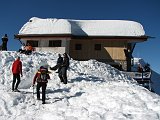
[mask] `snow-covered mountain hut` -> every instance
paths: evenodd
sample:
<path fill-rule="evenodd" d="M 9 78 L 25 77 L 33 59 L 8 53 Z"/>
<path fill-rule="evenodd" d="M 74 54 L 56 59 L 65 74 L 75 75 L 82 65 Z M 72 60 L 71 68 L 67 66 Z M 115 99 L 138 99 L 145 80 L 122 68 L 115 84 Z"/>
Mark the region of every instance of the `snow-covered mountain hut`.
<path fill-rule="evenodd" d="M 29 43 L 36 48 L 36 51 L 52 51 L 56 52 L 61 53 L 67 52 L 73 59 L 80 60 L 96 59 L 96 60 L 108 63 L 114 66 L 118 67 L 122 66 L 123 69 L 130 71 L 131 63 L 132 53 L 136 44 L 137 43 L 142 42 L 147 40 L 148 36 L 145 35 L 145 32 L 141 24 L 133 21 L 119 20 L 82 20 L 60 19 L 44 19 L 33 17 L 26 24 L 25 23 L 19 32 L 20 33 L 15 35 L 15 38 L 25 43 Z"/>

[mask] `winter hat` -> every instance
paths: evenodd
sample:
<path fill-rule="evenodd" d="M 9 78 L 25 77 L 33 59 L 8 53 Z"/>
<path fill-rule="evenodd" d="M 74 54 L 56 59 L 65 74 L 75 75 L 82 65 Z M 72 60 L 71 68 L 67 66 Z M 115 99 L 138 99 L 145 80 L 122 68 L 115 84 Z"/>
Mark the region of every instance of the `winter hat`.
<path fill-rule="evenodd" d="M 40 66 L 40 69 L 44 69 L 44 66 Z"/>

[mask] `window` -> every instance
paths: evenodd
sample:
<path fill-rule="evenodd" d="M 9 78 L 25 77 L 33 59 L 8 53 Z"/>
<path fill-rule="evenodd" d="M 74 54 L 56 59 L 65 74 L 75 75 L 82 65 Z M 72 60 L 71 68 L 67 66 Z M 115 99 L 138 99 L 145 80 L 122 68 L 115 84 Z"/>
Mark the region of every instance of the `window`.
<path fill-rule="evenodd" d="M 49 43 L 49 47 L 61 47 L 61 40 L 50 40 Z"/>
<path fill-rule="evenodd" d="M 95 50 L 101 50 L 101 44 L 95 44 Z"/>
<path fill-rule="evenodd" d="M 28 40 L 27 43 L 28 43 L 33 47 L 38 47 L 38 41 L 36 41 Z"/>
<path fill-rule="evenodd" d="M 76 44 L 75 46 L 75 50 L 82 50 L 82 45 L 80 44 Z"/>

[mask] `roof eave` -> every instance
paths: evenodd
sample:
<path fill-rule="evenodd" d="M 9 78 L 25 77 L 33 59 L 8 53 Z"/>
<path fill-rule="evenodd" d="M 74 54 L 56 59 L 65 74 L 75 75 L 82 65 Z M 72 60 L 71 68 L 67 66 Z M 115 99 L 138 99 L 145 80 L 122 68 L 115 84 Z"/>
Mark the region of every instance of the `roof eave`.
<path fill-rule="evenodd" d="M 113 39 L 111 38 L 118 39 L 148 39 L 148 36 L 143 35 L 145 36 L 82 36 L 72 35 L 72 38 L 77 38 L 81 39 L 86 38 L 93 39 L 91 38 L 98 39 Z"/>
<path fill-rule="evenodd" d="M 17 34 L 13 36 L 15 37 L 13 38 L 17 39 L 30 38 L 41 37 L 45 38 L 46 37 L 71 37 L 71 35 L 69 34 Z"/>
<path fill-rule="evenodd" d="M 13 38 L 17 39 L 30 38 L 43 37 L 41 38 L 50 37 L 69 37 L 73 39 L 120 39 L 124 40 L 122 39 L 136 40 L 145 41 L 149 38 L 153 38 L 154 37 L 144 35 L 140 36 L 86 36 L 80 35 L 64 34 L 18 34 L 13 36 L 15 37 Z"/>

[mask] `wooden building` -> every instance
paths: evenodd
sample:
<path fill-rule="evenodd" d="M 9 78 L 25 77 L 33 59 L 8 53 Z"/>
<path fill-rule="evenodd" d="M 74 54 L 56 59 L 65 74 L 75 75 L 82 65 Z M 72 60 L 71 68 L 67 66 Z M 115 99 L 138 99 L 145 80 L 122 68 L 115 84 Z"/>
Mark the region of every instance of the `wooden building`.
<path fill-rule="evenodd" d="M 141 24 L 133 21 L 115 20 L 80 20 L 58 19 L 42 19 L 33 17 L 21 29 L 17 35 L 15 35 L 15 38 L 25 43 L 29 42 L 33 46 L 36 48 L 36 51 L 51 51 L 61 53 L 67 52 L 73 59 L 80 60 L 84 60 L 95 59 L 99 61 L 111 64 L 113 66 L 121 68 L 121 66 L 123 70 L 130 71 L 132 54 L 136 43 L 143 42 L 147 40 L 148 36 L 146 36 Z"/>

